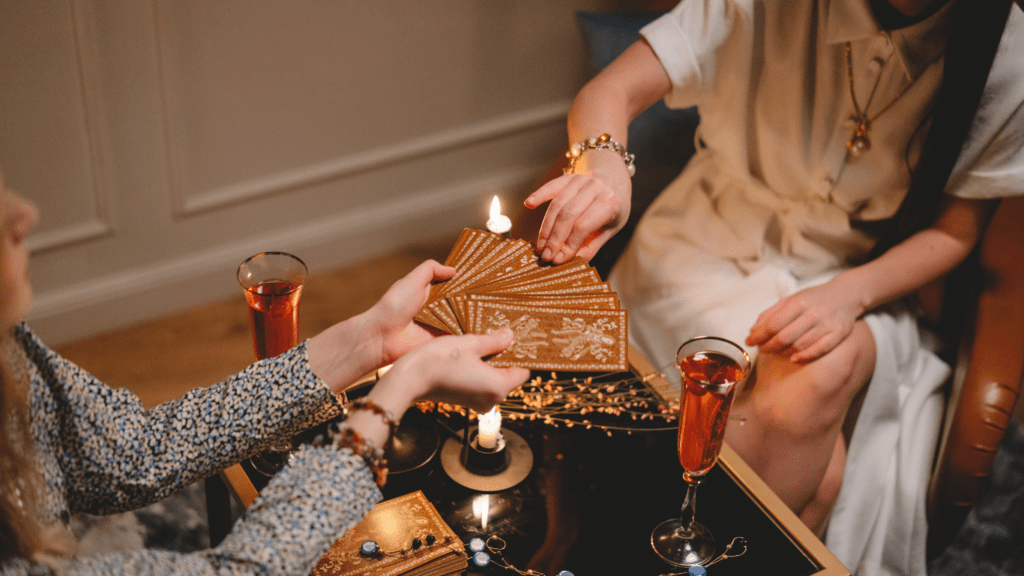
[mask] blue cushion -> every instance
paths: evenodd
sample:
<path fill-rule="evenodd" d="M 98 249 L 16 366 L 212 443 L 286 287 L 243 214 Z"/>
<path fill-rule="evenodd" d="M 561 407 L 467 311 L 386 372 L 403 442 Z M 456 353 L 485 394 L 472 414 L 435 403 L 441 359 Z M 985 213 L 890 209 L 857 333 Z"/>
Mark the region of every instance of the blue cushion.
<path fill-rule="evenodd" d="M 662 15 L 663 12 L 581 12 L 576 13 L 576 18 L 590 52 L 592 66 L 594 73 L 600 71 L 640 37 L 639 30 Z"/>

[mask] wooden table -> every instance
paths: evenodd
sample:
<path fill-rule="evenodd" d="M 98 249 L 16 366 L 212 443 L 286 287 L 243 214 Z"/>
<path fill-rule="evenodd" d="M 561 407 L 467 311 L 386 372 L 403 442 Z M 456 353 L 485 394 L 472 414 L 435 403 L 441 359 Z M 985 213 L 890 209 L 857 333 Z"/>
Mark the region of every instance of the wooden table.
<path fill-rule="evenodd" d="M 386 499 L 421 489 L 462 540 L 498 535 L 507 541 L 505 558 L 522 571 L 531 568 L 551 576 L 568 569 L 578 576 L 621 574 L 640 575 L 686 573 L 685 569 L 673 568 L 658 558 L 651 548 L 650 533 L 658 523 L 679 514 L 685 487 L 675 450 L 675 430 L 607 434 L 596 429 L 554 427 L 538 422 L 518 421 L 503 424 L 526 440 L 534 455 L 533 469 L 522 483 L 501 492 L 483 494 L 461 486 L 444 473 L 439 453 L 420 468 L 392 475 L 383 493 Z M 710 575 L 767 573 L 800 576 L 849 576 L 849 572 L 726 443 L 717 464 L 698 491 L 696 518 L 715 535 L 718 554 L 735 537 L 745 537 L 749 549 L 743 556 L 726 560 L 707 568 Z M 269 480 L 244 464 L 222 475 L 236 498 L 246 505 Z M 639 376 L 656 372 L 637 350 L 630 349 L 631 370 Z M 461 427 L 461 423 L 440 419 L 438 428 L 441 445 Z M 514 574 L 494 565 L 468 574 Z M 662 379 L 653 385 L 663 388 L 666 384 Z"/>

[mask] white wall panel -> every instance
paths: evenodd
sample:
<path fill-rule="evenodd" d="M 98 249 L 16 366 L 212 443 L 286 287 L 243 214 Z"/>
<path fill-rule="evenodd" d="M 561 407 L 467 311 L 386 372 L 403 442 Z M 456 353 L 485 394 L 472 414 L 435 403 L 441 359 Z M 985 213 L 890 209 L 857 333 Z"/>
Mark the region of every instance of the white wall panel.
<path fill-rule="evenodd" d="M 43 217 L 31 266 L 37 298 L 30 322 L 49 342 L 65 341 L 237 293 L 234 267 L 251 253 L 271 249 L 295 250 L 316 271 L 483 224 L 490 195 L 500 193 L 511 203 L 525 195 L 545 167 L 565 147 L 564 116 L 568 103 L 587 75 L 574 10 L 607 8 L 605 0 L 497 2 L 488 0 L 390 1 L 150 0 L 43 0 L 1 4 L 0 33 L 27 45 L 0 55 L 0 163 L 11 182 L 42 206 Z"/>
<path fill-rule="evenodd" d="M 53 2 L 5 2 L 0 5 L 0 36 L 3 40 L 0 61 L 0 153 L 7 182 L 12 188 L 28 190 L 45 215 L 29 244 L 36 251 L 52 249 L 104 235 L 110 230 L 106 217 L 101 153 L 102 119 L 97 103 L 95 80 L 91 66 L 94 53 L 88 32 L 76 16 L 73 1 Z"/>

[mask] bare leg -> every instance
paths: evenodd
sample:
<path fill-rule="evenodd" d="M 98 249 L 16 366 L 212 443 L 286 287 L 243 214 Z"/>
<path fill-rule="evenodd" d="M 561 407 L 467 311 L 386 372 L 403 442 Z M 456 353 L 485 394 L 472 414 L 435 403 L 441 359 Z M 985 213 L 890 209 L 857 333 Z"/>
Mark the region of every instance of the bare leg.
<path fill-rule="evenodd" d="M 815 496 L 825 477 L 841 434 L 842 425 L 852 400 L 870 379 L 875 364 L 875 345 L 870 330 L 863 321 L 859 321 L 850 336 L 832 351 L 816 361 L 797 365 L 777 355 L 761 355 L 752 379 L 737 397 L 732 414 L 734 418 L 727 427 L 726 440 L 794 512 L 801 514 Z M 837 468 L 840 483 L 842 469 Z"/>
<path fill-rule="evenodd" d="M 810 503 L 808 503 L 800 514 L 801 520 L 820 538 L 824 536 L 824 532 L 834 504 L 841 488 L 846 454 L 846 444 L 843 436 L 839 435 L 822 481 Z"/>

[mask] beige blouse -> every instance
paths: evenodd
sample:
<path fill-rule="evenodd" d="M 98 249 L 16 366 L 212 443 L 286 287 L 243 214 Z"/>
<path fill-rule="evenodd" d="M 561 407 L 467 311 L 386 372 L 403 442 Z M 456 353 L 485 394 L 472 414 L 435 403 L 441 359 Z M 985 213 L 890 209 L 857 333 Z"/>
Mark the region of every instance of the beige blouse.
<path fill-rule="evenodd" d="M 844 266 L 863 258 L 874 242 L 871 223 L 893 217 L 907 191 L 911 169 L 918 160 L 942 73 L 944 49 L 949 29 L 952 1 L 925 21 L 890 32 L 879 28 L 867 0 L 685 0 L 671 12 L 642 30 L 674 84 L 665 99 L 671 108 L 697 105 L 702 117 L 697 139 L 704 144 L 689 167 L 656 201 L 645 218 L 664 235 L 690 242 L 707 251 L 736 261 L 744 268 L 756 268 L 767 246 L 790 260 L 798 277 Z M 976 119 L 945 192 L 965 198 L 989 198 L 1024 194 L 1024 14 L 1014 6 Z M 847 144 L 858 125 L 850 85 L 851 76 L 857 105 L 871 121 L 869 150 L 856 158 L 848 153 Z M 851 68 L 847 63 L 846 42 L 851 45 Z"/>

